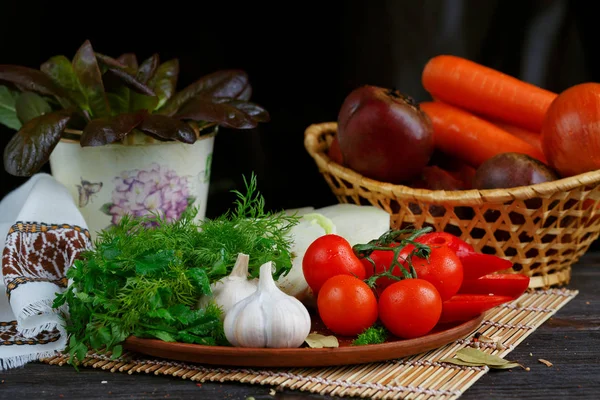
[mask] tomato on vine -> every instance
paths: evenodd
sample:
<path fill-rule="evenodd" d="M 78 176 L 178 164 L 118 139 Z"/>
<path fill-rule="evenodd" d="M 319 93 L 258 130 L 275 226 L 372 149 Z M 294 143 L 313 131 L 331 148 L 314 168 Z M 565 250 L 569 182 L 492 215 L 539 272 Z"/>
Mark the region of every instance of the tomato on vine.
<path fill-rule="evenodd" d="M 355 254 L 349 242 L 341 236 L 334 234 L 327 234 L 316 239 L 309 245 L 303 257 L 302 264 L 304 277 L 311 290 L 317 295 L 323 284 L 331 277 L 342 274 L 356 277 L 361 280 L 366 278 L 364 266 Z"/>
<path fill-rule="evenodd" d="M 415 256 L 410 257 L 410 253 L 414 250 L 414 246 L 408 245 L 400 252 L 400 257 L 408 263 L 408 256 L 418 278 L 425 280 L 433 284 L 438 291 L 443 301 L 448 300 L 458 292 L 463 282 L 463 267 L 460 259 L 452 249 L 444 245 L 439 246 L 431 244 L 429 256 L 426 258 Z"/>

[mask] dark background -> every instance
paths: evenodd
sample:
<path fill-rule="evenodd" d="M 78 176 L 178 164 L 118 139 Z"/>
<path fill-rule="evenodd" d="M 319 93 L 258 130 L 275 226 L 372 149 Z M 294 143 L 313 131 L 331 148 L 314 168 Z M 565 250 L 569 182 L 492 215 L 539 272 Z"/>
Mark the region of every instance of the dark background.
<path fill-rule="evenodd" d="M 556 92 L 578 83 L 598 80 L 595 16 L 590 2 L 553 0 L 543 1 L 521 0 L 426 0 L 414 1 L 390 0 L 386 1 L 278 2 L 180 2 L 174 1 L 152 2 L 4 2 L 0 27 L 0 63 L 23 65 L 36 68 L 53 55 L 63 54 L 70 58 L 87 38 L 96 51 L 116 57 L 125 52 L 135 52 L 141 60 L 157 51 L 163 60 L 178 57 L 180 62 L 179 89 L 208 73 L 227 68 L 242 68 L 248 73 L 254 90 L 252 100 L 264 106 L 271 114 L 271 121 L 251 131 L 222 130 L 216 138 L 207 215 L 212 218 L 231 206 L 231 189 L 242 189 L 242 177 L 257 173 L 259 190 L 265 197 L 267 209 L 330 205 L 336 201 L 303 145 L 303 132 L 309 124 L 335 120 L 344 97 L 358 85 L 369 84 L 396 88 L 420 101 L 429 99 L 420 82 L 420 74 L 429 57 L 444 53 L 466 57 Z M 27 180 L 9 175 L 1 169 L 0 197 Z M 0 145 L 3 150 L 13 132 L 0 125 Z M 43 171 L 51 172 L 47 164 Z"/>

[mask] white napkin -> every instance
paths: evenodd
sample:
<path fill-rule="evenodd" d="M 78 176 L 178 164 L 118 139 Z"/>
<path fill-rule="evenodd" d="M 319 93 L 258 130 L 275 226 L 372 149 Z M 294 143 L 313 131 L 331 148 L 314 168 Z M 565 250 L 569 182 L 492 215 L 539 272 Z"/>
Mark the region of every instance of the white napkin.
<path fill-rule="evenodd" d="M 47 174 L 39 172 L 0 201 L 0 242 L 3 248 L 0 275 L 0 292 L 5 292 L 6 296 L 0 295 L 0 370 L 18 367 L 28 362 L 52 356 L 65 348 L 67 337 L 57 310 L 51 309 L 56 293 L 63 291 L 67 285 L 66 271 L 83 250 L 91 248 L 92 244 L 86 223 L 66 187 Z"/>

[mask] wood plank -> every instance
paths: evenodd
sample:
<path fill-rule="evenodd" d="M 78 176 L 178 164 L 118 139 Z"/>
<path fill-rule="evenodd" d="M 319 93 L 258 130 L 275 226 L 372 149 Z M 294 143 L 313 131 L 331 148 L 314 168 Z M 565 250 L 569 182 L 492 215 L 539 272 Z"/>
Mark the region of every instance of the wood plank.
<path fill-rule="evenodd" d="M 540 399 L 556 398 L 567 399 L 597 398 L 600 387 L 600 253 L 586 255 L 574 269 L 573 278 L 568 288 L 580 290 L 578 295 L 506 357 L 524 363 L 531 370 L 490 371 L 464 393 L 461 399 L 494 399 L 515 398 Z M 286 391 L 270 396 L 271 387 L 233 383 L 198 383 L 173 377 L 138 374 L 113 373 L 83 367 L 79 372 L 68 366 L 59 367 L 38 363 L 31 363 L 22 368 L 0 372 L 0 398 L 32 398 L 39 399 L 52 398 L 120 399 L 139 398 L 155 399 L 195 397 L 217 399 L 246 399 L 251 396 L 257 399 L 335 399 L 294 391 Z M 538 361 L 539 357 L 553 363 L 553 367 L 548 367 Z"/>

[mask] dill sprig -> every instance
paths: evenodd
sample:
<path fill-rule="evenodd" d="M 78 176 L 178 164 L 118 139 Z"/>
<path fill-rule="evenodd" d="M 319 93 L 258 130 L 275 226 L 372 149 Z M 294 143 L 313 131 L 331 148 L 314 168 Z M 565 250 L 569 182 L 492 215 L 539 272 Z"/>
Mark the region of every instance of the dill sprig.
<path fill-rule="evenodd" d="M 82 360 L 89 349 L 112 351 L 113 357 L 121 355 L 123 341 L 130 336 L 157 338 L 162 340 L 211 345 L 227 345 L 220 316 L 222 311 L 212 303 L 204 309 L 196 309 L 200 297 L 211 294 L 210 284 L 229 274 L 240 251 L 249 255 L 251 276 L 258 276 L 260 264 L 273 260 L 276 270 L 273 274 L 277 277 L 291 269 L 291 240 L 288 233 L 300 218 L 280 213 L 265 212 L 264 199 L 257 190 L 256 178 L 253 173 L 249 182 L 244 178 L 246 192 L 233 191 L 237 196 L 234 209 L 213 220 L 196 221 L 197 210 L 191 210 L 178 220 L 170 222 L 156 215 L 135 218 L 127 215 L 116 225 L 100 232 L 92 250 L 86 251 L 67 272 L 67 276 L 72 282 L 68 289 L 55 297 L 54 308 L 68 305 L 69 315 L 64 321 L 70 338 L 67 348 L 71 361 Z"/>

